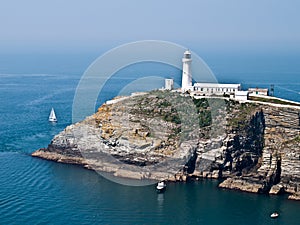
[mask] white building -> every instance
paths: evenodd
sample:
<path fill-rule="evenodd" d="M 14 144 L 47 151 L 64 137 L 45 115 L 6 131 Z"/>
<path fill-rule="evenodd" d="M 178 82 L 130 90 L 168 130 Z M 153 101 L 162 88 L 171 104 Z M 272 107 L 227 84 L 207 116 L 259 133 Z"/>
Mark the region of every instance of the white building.
<path fill-rule="evenodd" d="M 191 56 L 191 52 L 188 50 L 184 52 L 184 57 L 182 59 L 183 64 L 182 77 L 182 91 L 184 92 L 188 90 L 191 90 L 192 86 L 192 76 L 191 65 L 192 61 Z"/>
<path fill-rule="evenodd" d="M 259 95 L 268 96 L 268 94 L 269 92 L 267 88 L 263 89 L 264 88 L 250 88 L 249 89 L 248 88 L 249 94 L 254 95 Z"/>
<path fill-rule="evenodd" d="M 248 96 L 249 92 L 247 91 L 236 91 L 235 94 L 235 98 L 234 96 L 235 100 L 242 101 L 246 101 L 248 100 Z"/>
<path fill-rule="evenodd" d="M 182 60 L 183 64 L 182 75 L 182 82 L 181 91 L 183 92 L 190 91 L 191 96 L 222 96 L 226 95 L 231 98 L 233 98 L 240 101 L 246 101 L 248 98 L 249 92 L 247 91 L 241 91 L 241 84 L 230 84 L 208 83 L 198 83 L 192 84 L 192 79 L 191 62 L 192 64 L 191 52 L 188 50 L 184 52 L 184 56 Z M 170 84 L 167 85 L 167 78 L 165 82 L 165 85 L 166 89 L 170 89 Z"/>
<path fill-rule="evenodd" d="M 174 80 L 172 79 L 165 79 L 165 90 L 173 90 L 174 88 Z"/>
<path fill-rule="evenodd" d="M 240 91 L 241 89 L 241 84 L 228 84 L 210 83 L 195 83 L 193 87 L 196 95 L 225 95 L 230 95 L 235 94 L 236 91 Z"/>

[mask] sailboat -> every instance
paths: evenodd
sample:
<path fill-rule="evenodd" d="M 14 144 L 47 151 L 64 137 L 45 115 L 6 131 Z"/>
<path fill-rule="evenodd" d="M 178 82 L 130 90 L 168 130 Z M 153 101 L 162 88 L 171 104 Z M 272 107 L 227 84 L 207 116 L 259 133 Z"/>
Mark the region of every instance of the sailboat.
<path fill-rule="evenodd" d="M 57 122 L 57 120 L 54 109 L 52 107 L 49 117 L 49 122 Z"/>

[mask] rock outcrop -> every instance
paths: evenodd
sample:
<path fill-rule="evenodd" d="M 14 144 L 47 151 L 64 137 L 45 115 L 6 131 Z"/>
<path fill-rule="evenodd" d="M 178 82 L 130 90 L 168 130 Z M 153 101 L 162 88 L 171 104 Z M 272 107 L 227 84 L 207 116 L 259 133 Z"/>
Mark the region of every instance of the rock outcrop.
<path fill-rule="evenodd" d="M 300 199 L 300 126 L 299 117 L 300 107 L 265 104 L 255 102 L 239 103 L 231 100 L 213 99 L 194 99 L 189 96 L 183 96 L 178 93 L 155 91 L 147 94 L 119 99 L 112 104 L 103 104 L 95 114 L 78 123 L 69 126 L 59 134 L 55 136 L 47 148 L 38 150 L 31 155 L 64 163 L 79 164 L 91 169 L 111 173 L 115 176 L 139 179 L 149 179 L 179 181 L 202 178 L 218 178 L 222 180 L 219 186 L 223 188 L 236 189 L 249 192 L 274 194 L 287 193 L 291 194 L 289 199 Z"/>

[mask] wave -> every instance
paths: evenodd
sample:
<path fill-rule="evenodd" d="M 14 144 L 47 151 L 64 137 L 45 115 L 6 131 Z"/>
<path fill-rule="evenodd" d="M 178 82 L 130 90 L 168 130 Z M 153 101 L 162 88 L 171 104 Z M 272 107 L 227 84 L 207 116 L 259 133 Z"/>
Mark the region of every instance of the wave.
<path fill-rule="evenodd" d="M 35 73 L 29 74 L 31 73 L 26 74 L 22 73 L 18 74 L 19 73 L 0 73 L 0 76 L 1 78 L 6 77 L 53 77 L 70 76 L 74 76 L 71 74 L 49 74 L 39 73 Z"/>
<path fill-rule="evenodd" d="M 38 105 L 42 103 L 44 103 L 45 100 L 51 99 L 58 95 L 63 94 L 69 92 L 71 92 L 75 90 L 74 88 L 69 88 L 65 89 L 57 90 L 49 94 L 43 96 L 32 101 L 29 101 L 31 102 L 24 104 L 27 106 L 33 106 Z M 23 104 L 18 105 L 21 106 L 23 106 Z"/>

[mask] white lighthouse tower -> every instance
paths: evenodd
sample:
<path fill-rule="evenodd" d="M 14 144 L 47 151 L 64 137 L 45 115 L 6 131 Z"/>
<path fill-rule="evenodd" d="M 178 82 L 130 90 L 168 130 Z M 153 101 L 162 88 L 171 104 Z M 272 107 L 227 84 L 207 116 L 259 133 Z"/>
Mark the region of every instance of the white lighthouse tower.
<path fill-rule="evenodd" d="M 187 49 L 184 53 L 184 57 L 182 59 L 183 64 L 182 75 L 182 91 L 184 92 L 192 88 L 192 78 L 191 63 L 192 61 L 191 56 L 191 52 L 188 50 Z"/>

